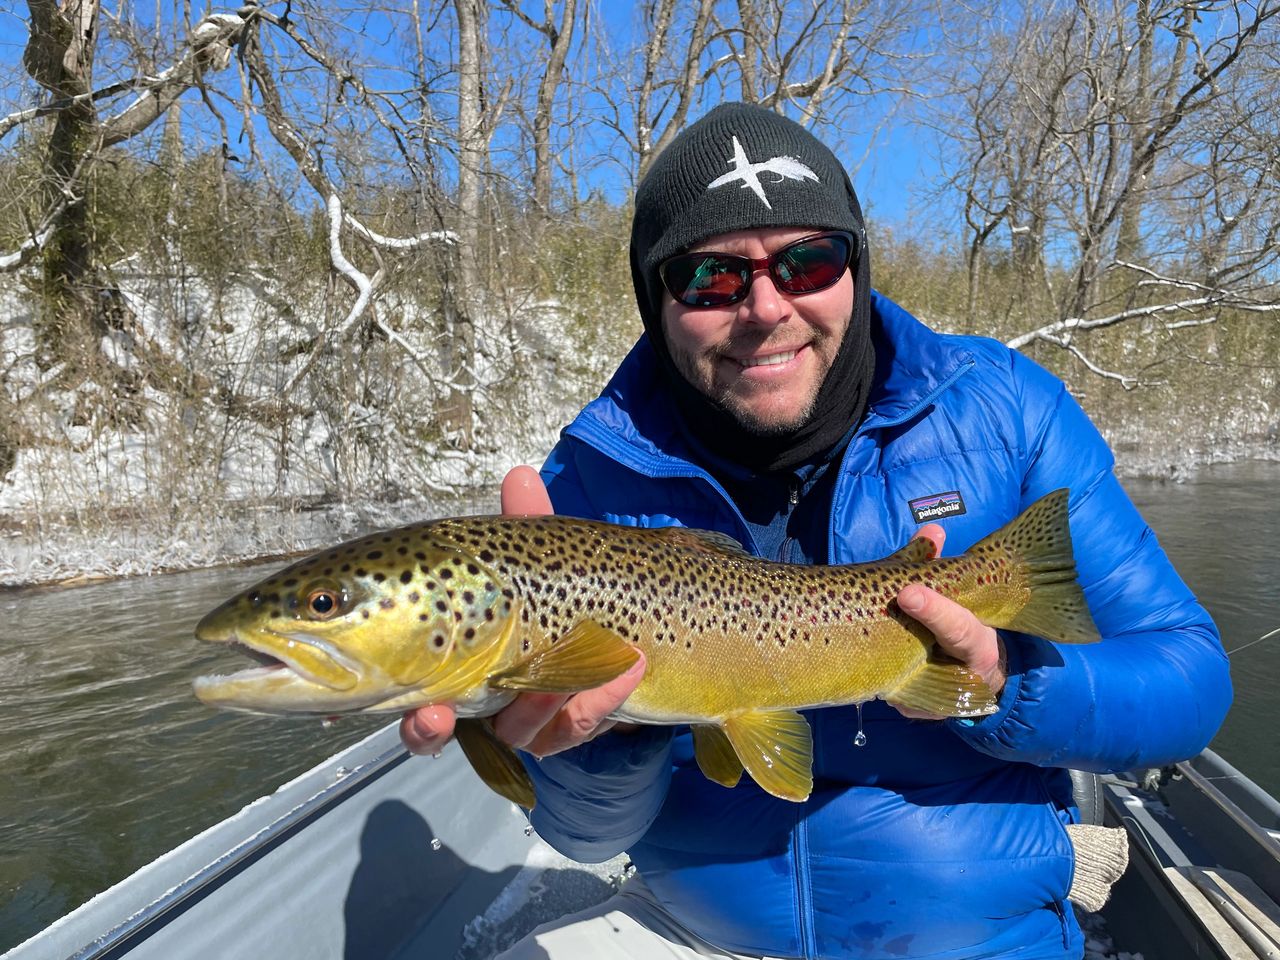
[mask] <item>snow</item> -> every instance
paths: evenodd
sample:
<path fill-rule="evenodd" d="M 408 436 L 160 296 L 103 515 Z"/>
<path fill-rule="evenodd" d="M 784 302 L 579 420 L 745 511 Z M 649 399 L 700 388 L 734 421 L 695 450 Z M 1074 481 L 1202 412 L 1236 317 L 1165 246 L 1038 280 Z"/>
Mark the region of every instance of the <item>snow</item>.
<path fill-rule="evenodd" d="M 111 377 L 73 381 L 64 366 L 40 369 L 31 305 L 18 277 L 0 277 L 0 402 L 16 405 L 14 451 L 0 430 L 0 584 L 25 584 L 85 577 L 123 576 L 209 565 L 315 548 L 340 536 L 443 514 L 497 511 L 496 485 L 511 465 L 541 462 L 565 424 L 616 364 L 630 337 L 619 337 L 612 351 L 591 343 L 585 355 L 565 311 L 556 302 L 525 302 L 483 311 L 477 321 L 477 351 L 468 364 L 475 382 L 474 444 L 464 450 L 429 415 L 449 392 L 437 316 L 395 289 L 380 292 L 377 318 L 387 337 L 352 336 L 315 346 L 325 324 L 305 318 L 325 316 L 325 289 L 285 289 L 259 273 L 217 292 L 190 274 L 174 280 L 131 260 L 112 268 L 131 316 L 98 344 Z"/>

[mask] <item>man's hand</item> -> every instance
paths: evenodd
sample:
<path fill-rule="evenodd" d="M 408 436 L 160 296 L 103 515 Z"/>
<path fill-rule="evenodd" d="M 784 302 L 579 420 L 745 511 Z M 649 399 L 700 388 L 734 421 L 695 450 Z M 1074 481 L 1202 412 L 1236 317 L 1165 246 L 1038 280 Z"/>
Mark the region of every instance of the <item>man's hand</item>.
<path fill-rule="evenodd" d="M 546 756 L 571 748 L 612 728 L 616 722 L 606 719 L 633 691 L 644 674 L 643 656 L 628 672 L 601 687 L 571 695 L 530 693 L 521 694 L 493 718 L 494 731 L 501 740 L 536 756 Z M 454 709 L 447 705 L 429 705 L 405 713 L 400 724 L 400 736 L 407 749 L 416 754 L 434 754 L 442 750 L 452 736 L 455 719 Z M 509 472 L 502 483 L 501 502 L 502 512 L 507 515 L 545 515 L 553 512 L 546 489 L 535 470 L 520 465 Z"/>
<path fill-rule="evenodd" d="M 897 598 L 900 609 L 932 632 L 941 650 L 967 666 L 981 677 L 991 689 L 994 696 L 999 696 L 1006 679 L 1003 648 L 995 630 L 983 624 L 969 610 L 929 588 L 918 584 L 912 584 L 901 590 Z M 945 538 L 945 532 L 939 524 L 927 524 L 915 535 L 933 541 L 936 556 L 940 554 Z M 936 715 L 907 708 L 896 708 L 905 716 L 921 719 L 944 719 Z"/>

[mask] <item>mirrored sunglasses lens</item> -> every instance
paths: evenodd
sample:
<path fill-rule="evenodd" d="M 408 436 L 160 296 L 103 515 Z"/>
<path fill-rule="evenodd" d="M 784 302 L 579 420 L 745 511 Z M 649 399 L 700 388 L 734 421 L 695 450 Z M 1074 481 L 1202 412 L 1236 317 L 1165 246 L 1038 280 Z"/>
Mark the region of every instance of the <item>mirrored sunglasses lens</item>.
<path fill-rule="evenodd" d="M 722 305 L 739 300 L 746 285 L 742 263 L 740 259 L 713 255 L 689 255 L 668 260 L 662 271 L 664 282 L 674 298 L 680 303 L 690 306 L 711 306 Z"/>
<path fill-rule="evenodd" d="M 789 292 L 802 292 L 820 289 L 836 282 L 843 273 L 850 256 L 850 244 L 844 236 L 832 235 L 803 241 L 781 251 L 775 263 L 774 274 L 780 288 Z"/>

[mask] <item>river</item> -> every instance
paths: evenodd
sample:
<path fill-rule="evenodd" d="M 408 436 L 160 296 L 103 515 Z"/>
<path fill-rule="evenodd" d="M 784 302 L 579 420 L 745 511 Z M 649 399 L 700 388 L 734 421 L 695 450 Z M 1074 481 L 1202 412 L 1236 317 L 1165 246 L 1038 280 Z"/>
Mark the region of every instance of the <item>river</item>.
<path fill-rule="evenodd" d="M 314 721 L 239 716 L 212 711 L 195 701 L 189 690 L 193 675 L 243 667 L 242 658 L 192 640 L 194 621 L 219 600 L 261 576 L 265 569 L 242 566 L 65 588 L 0 592 L 4 628 L 0 651 L 0 900 L 0 951 L 10 947 L 158 855 L 386 722 L 386 718 L 345 719 L 328 728 Z M 1280 523 L 1276 509 L 1280 464 L 1254 463 L 1207 468 L 1188 482 L 1126 481 L 1129 491 L 1183 574 L 1215 615 L 1232 656 L 1237 701 L 1213 747 L 1272 792 L 1280 791 L 1280 763 L 1273 732 L 1280 727 L 1280 638 L 1248 645 L 1280 624 L 1280 600 L 1273 585 L 1280 569 Z"/>

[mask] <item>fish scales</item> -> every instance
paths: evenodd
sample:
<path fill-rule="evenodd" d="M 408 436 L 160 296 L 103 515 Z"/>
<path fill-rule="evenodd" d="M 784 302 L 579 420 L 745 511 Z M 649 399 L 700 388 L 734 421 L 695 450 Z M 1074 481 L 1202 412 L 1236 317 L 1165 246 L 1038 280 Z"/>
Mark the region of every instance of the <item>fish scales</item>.
<path fill-rule="evenodd" d="M 196 628 L 200 639 L 235 644 L 266 663 L 256 670 L 196 680 L 196 695 L 215 706 L 259 712 L 323 714 L 398 710 L 425 703 L 451 703 L 464 719 L 490 716 L 523 690 L 567 692 L 599 685 L 626 671 L 640 650 L 647 660 L 644 678 L 615 716 L 638 723 L 695 724 L 702 769 L 721 783 L 737 782 L 735 755 L 763 788 L 792 800 L 808 793 L 808 728 L 797 710 L 883 698 L 895 704 L 942 715 L 973 716 L 994 710 L 994 701 L 979 677 L 936 653 L 930 633 L 898 609 L 895 597 L 907 583 L 923 583 L 967 607 L 988 625 L 1035 633 L 1064 642 L 1087 642 L 1098 638 L 1073 572 L 1065 491 L 1057 491 L 959 557 L 933 560 L 929 543 L 920 539 L 883 561 L 843 566 L 800 566 L 758 560 L 724 535 L 681 528 L 634 528 L 564 517 L 472 517 L 425 522 L 354 540 L 294 564 L 214 609 Z M 520 767 L 480 720 L 458 723 L 463 747 L 491 786 L 530 803 Z"/>
<path fill-rule="evenodd" d="M 460 548 L 483 551 L 486 542 L 499 544 L 492 566 L 499 578 L 515 585 L 525 631 L 522 649 L 535 651 L 551 646 L 585 616 L 640 648 L 647 658 L 646 678 L 620 715 L 641 722 L 687 722 L 730 712 L 749 702 L 757 707 L 796 708 L 866 700 L 892 689 L 892 680 L 925 659 L 930 645 L 895 608 L 896 592 L 907 582 L 923 582 L 948 595 L 962 596 L 964 580 L 973 578 L 973 561 L 937 561 L 931 570 L 912 572 L 898 562 L 872 567 L 808 567 L 763 562 L 677 543 L 663 530 L 641 530 L 619 535 L 618 528 L 552 517 L 512 524 L 452 521 L 439 532 Z"/>

